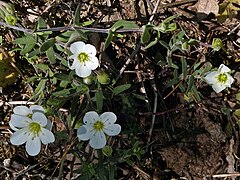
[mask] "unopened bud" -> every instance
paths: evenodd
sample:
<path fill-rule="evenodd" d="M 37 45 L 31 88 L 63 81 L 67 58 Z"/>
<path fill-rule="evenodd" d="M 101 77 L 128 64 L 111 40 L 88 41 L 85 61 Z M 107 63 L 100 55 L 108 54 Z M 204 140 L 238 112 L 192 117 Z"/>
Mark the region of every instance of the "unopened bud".
<path fill-rule="evenodd" d="M 97 79 L 100 84 L 106 85 L 110 83 L 111 79 L 110 80 L 109 75 L 105 72 L 103 71 L 97 74 Z"/>

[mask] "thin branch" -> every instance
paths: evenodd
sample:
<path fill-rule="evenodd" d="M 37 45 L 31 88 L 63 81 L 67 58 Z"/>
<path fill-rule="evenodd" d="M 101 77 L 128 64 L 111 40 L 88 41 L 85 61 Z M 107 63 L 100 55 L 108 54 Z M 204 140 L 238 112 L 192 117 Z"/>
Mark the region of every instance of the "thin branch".
<path fill-rule="evenodd" d="M 73 26 L 57 27 L 51 28 L 39 29 L 35 31 L 34 30 L 10 25 L 4 22 L 1 22 L 0 20 L 0 26 L 8 27 L 8 28 L 16 30 L 23 32 L 29 33 L 31 34 L 39 32 L 54 31 L 62 31 L 73 30 L 77 30 L 88 31 L 98 33 L 103 33 L 108 34 L 110 29 L 108 27 L 107 29 L 101 28 L 93 28 L 85 27 Z M 134 28 L 130 29 L 121 29 L 115 31 L 118 33 L 137 32 L 143 32 L 143 29 L 141 28 Z"/>

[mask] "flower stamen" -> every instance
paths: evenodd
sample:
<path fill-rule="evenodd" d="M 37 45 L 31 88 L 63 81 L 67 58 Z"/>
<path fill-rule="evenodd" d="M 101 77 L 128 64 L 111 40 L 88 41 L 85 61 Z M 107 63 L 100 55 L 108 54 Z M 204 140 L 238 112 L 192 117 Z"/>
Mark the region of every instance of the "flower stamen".
<path fill-rule="evenodd" d="M 41 128 L 40 124 L 36 122 L 33 122 L 29 124 L 29 131 L 33 133 L 33 134 L 37 136 L 41 130 Z"/>
<path fill-rule="evenodd" d="M 228 76 L 224 73 L 220 74 L 217 76 L 218 81 L 223 84 L 225 84 L 227 82 Z"/>
<path fill-rule="evenodd" d="M 99 131 L 103 130 L 104 126 L 104 123 L 101 121 L 96 121 L 93 125 L 94 130 Z"/>
<path fill-rule="evenodd" d="M 85 63 L 89 61 L 90 59 L 89 55 L 87 53 L 83 52 L 82 52 L 78 55 L 78 59 L 80 63 L 84 63 L 85 66 Z"/>

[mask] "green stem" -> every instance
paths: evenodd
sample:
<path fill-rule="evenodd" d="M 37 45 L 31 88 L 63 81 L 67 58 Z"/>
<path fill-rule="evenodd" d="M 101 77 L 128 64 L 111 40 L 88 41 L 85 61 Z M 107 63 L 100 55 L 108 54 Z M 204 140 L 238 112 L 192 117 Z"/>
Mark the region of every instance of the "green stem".
<path fill-rule="evenodd" d="M 104 171 L 105 173 L 104 168 L 104 158 L 103 154 L 101 150 L 98 150 L 99 161 L 98 166 L 98 170 L 99 180 L 105 180 L 105 178 Z"/>

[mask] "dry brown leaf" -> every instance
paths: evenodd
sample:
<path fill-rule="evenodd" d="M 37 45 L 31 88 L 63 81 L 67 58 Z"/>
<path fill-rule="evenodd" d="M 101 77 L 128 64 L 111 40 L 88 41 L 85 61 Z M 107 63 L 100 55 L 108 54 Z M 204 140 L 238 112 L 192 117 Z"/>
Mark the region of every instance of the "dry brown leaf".
<path fill-rule="evenodd" d="M 200 0 L 196 3 L 197 15 L 200 20 L 205 18 L 211 13 L 215 14 L 216 15 L 218 14 L 219 8 L 217 0 Z"/>

